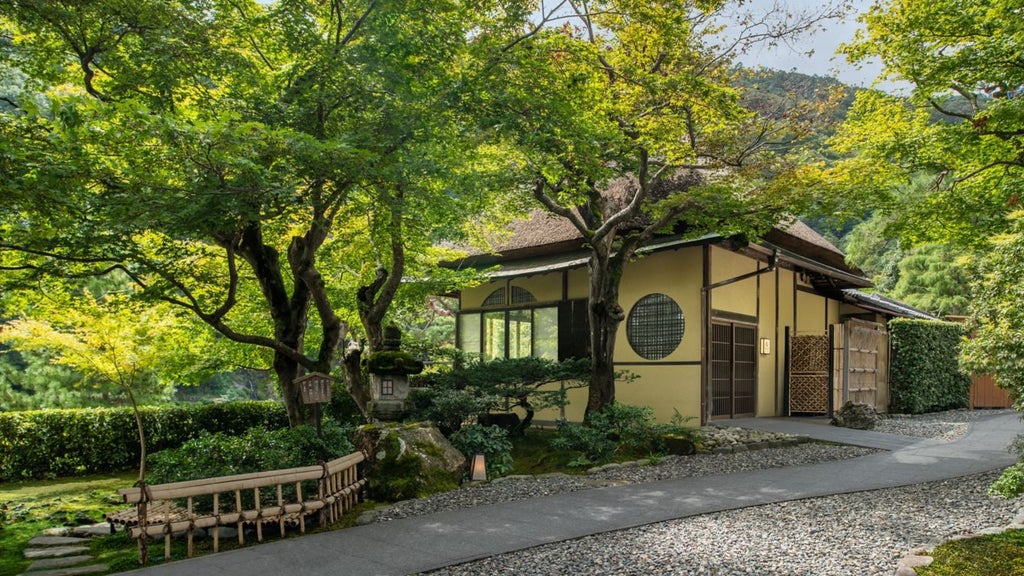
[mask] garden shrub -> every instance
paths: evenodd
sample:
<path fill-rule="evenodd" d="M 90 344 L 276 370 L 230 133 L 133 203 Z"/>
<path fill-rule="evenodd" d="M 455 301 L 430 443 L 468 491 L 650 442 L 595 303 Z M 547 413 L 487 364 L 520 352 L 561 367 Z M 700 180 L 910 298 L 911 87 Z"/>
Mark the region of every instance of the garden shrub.
<path fill-rule="evenodd" d="M 958 358 L 964 330 L 962 325 L 948 322 L 902 319 L 893 319 L 889 324 L 892 346 L 889 412 L 917 414 L 966 407 L 969 399 L 970 379 L 960 368 Z"/>
<path fill-rule="evenodd" d="M 149 468 L 148 481 L 152 483 L 164 483 L 312 465 L 322 460 L 327 461 L 355 452 L 347 430 L 336 426 L 324 426 L 321 439 L 313 426 L 273 429 L 253 428 L 240 435 L 231 435 L 220 432 L 204 434 L 188 441 L 178 448 L 165 449 L 150 455 L 147 460 Z"/>
<path fill-rule="evenodd" d="M 46 410 L 0 413 L 0 481 L 49 478 L 122 471 L 137 467 L 140 452 L 134 415 L 130 407 L 63 410 Z M 288 427 L 287 415 L 282 404 L 275 402 L 240 402 L 208 405 L 184 405 L 140 408 L 149 453 L 179 446 L 204 433 L 241 434 L 253 427 L 274 429 Z"/>
<path fill-rule="evenodd" d="M 558 436 L 553 443 L 556 448 L 574 451 L 579 455 L 570 462 L 569 466 L 587 466 L 607 461 L 618 453 L 625 452 L 637 454 L 661 454 L 665 452 L 665 436 L 670 435 L 695 440 L 695 431 L 683 426 L 684 419 L 677 412 L 671 424 L 658 424 L 654 422 L 653 409 L 649 407 L 638 407 L 615 403 L 607 405 L 601 412 L 591 414 L 586 424 L 576 424 L 561 420 L 558 424 Z"/>
<path fill-rule="evenodd" d="M 438 384 L 425 388 L 415 388 L 410 392 L 411 413 L 410 417 L 413 421 L 432 421 L 445 436 L 449 437 L 462 427 L 464 423 L 485 412 L 500 400 L 497 396 L 487 395 L 474 388 L 463 388 L 451 387 L 446 384 Z"/>
<path fill-rule="evenodd" d="M 1024 494 L 1024 435 L 1020 435 L 1016 439 L 1012 448 L 1015 453 L 1019 456 L 1020 461 L 1004 470 L 1001 475 L 990 487 L 988 491 L 991 495 L 1000 496 L 1009 499 L 1015 498 Z"/>
<path fill-rule="evenodd" d="M 220 432 L 202 435 L 185 442 L 181 447 L 162 450 L 149 456 L 147 463 L 150 469 L 147 480 L 151 484 L 165 483 L 314 465 L 322 460 L 327 461 L 352 453 L 354 449 L 349 439 L 349 431 L 336 426 L 323 427 L 321 439 L 313 426 L 302 426 L 272 430 L 252 428 L 240 435 L 231 435 Z M 260 491 L 264 505 L 276 504 L 276 491 Z M 202 510 L 212 509 L 212 499 L 197 499 L 195 504 Z M 283 487 L 284 499 L 292 499 L 295 491 L 294 483 Z M 303 486 L 303 491 L 316 489 L 316 481 Z M 243 495 L 251 505 L 252 492 L 247 490 Z"/>
<path fill-rule="evenodd" d="M 515 433 L 519 434 L 530 425 L 535 410 L 563 407 L 567 404 L 566 389 L 585 386 L 590 373 L 590 360 L 571 359 L 560 362 L 532 357 L 493 360 L 484 362 L 460 355 L 456 360 L 456 369 L 427 373 L 417 380 L 418 389 L 413 400 L 413 418 L 431 420 L 448 436 L 459 429 L 464 423 L 476 420 L 477 416 L 491 412 L 504 412 L 513 406 L 524 411 L 526 415 Z M 566 386 L 548 386 L 560 382 Z"/>
<path fill-rule="evenodd" d="M 470 462 L 475 454 L 483 454 L 485 458 L 488 478 L 493 478 L 505 475 L 513 470 L 512 446 L 506 430 L 496 425 L 484 426 L 477 424 L 465 425 L 459 430 L 453 433 L 450 438 L 451 443 L 465 455 Z"/>

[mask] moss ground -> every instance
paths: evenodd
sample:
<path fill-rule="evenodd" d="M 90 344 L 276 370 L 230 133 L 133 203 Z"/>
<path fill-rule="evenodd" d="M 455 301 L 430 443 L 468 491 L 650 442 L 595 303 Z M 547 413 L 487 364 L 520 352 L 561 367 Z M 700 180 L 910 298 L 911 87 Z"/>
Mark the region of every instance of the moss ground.
<path fill-rule="evenodd" d="M 21 555 L 29 540 L 46 529 L 64 525 L 90 522 L 100 522 L 104 513 L 124 508 L 116 495 L 116 489 L 132 485 L 136 477 L 134 473 L 126 473 L 57 480 L 0 484 L 0 576 L 20 574 L 29 564 Z"/>
<path fill-rule="evenodd" d="M 930 566 L 916 569 L 919 576 L 1024 576 L 1024 530 L 1013 530 L 1003 534 L 953 541 L 937 547 L 933 555 L 935 562 Z"/>

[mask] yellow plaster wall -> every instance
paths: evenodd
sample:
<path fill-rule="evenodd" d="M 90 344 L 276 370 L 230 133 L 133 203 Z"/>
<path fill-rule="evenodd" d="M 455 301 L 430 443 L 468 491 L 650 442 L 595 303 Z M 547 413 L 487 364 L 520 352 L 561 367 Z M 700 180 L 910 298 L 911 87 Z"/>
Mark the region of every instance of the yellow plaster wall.
<path fill-rule="evenodd" d="M 841 304 L 838 300 L 830 299 L 826 299 L 827 305 L 827 318 L 828 326 L 840 322 L 840 316 Z"/>
<path fill-rule="evenodd" d="M 645 256 L 627 265 L 620 288 L 620 303 L 627 316 L 634 305 L 643 297 L 653 293 L 662 293 L 672 298 L 683 312 L 685 324 L 684 334 L 679 346 L 675 351 L 656 362 L 700 361 L 701 326 L 700 290 L 702 283 L 702 256 L 700 247 L 690 247 L 684 249 L 661 252 Z M 635 353 L 629 343 L 626 330 L 627 321 L 620 324 L 616 340 L 616 363 L 650 362 Z"/>
<path fill-rule="evenodd" d="M 796 291 L 796 334 L 825 334 L 827 330 L 826 298 L 800 290 Z"/>
<path fill-rule="evenodd" d="M 752 277 L 748 279 L 729 284 L 713 289 L 711 293 L 711 307 L 715 310 L 725 311 L 752 316 L 757 316 L 757 300 L 754 296 L 757 289 L 757 278 Z M 718 247 L 712 245 L 711 252 L 711 280 L 712 284 L 753 272 L 757 269 L 757 261 L 741 254 Z"/>
<path fill-rule="evenodd" d="M 677 410 L 684 417 L 694 417 L 693 424 L 700 424 L 701 390 L 701 369 L 699 365 L 650 365 L 648 366 L 631 366 L 627 369 L 640 377 L 631 382 L 619 382 L 616 388 L 616 398 L 618 402 L 638 406 L 650 406 L 654 411 L 655 419 L 660 422 L 670 422 Z"/>
<path fill-rule="evenodd" d="M 538 303 L 557 302 L 562 299 L 562 273 L 559 272 L 521 278 L 515 278 L 510 281 L 509 286 L 518 286 L 527 290 L 534 295 Z"/>
<path fill-rule="evenodd" d="M 588 268 L 584 266 L 585 267 L 573 269 L 568 271 L 568 299 L 576 299 L 587 298 L 589 295 L 589 273 Z"/>
<path fill-rule="evenodd" d="M 588 398 L 588 388 L 585 386 L 581 388 L 571 388 L 566 391 L 568 403 L 564 411 L 564 417 L 571 422 L 582 422 Z M 563 417 L 563 413 L 559 409 L 553 408 L 538 410 L 535 414 L 535 420 L 538 424 L 543 425 L 553 423 Z M 544 390 L 559 390 L 559 384 L 554 384 L 541 388 Z"/>
<path fill-rule="evenodd" d="M 782 389 L 781 380 L 776 377 L 776 364 L 779 357 L 778 339 L 776 335 L 776 290 L 775 273 L 766 273 L 758 277 L 759 289 L 758 360 L 758 387 L 756 415 L 761 416 L 769 416 L 778 415 L 778 391 Z M 768 339 L 770 354 L 763 354 L 760 347 L 761 339 Z"/>
<path fill-rule="evenodd" d="M 684 417 L 692 417 L 694 426 L 700 422 L 700 386 L 701 370 L 699 365 L 688 366 L 670 365 L 649 365 L 647 366 L 630 366 L 625 368 L 639 377 L 629 382 L 618 382 L 616 386 L 616 402 L 636 406 L 648 406 L 653 409 L 656 422 L 670 422 L 677 411 Z M 569 404 L 565 410 L 565 419 L 575 422 L 582 421 L 587 401 L 587 389 L 583 388 L 567 390 Z M 560 412 L 555 408 L 536 412 L 535 419 L 544 423 L 556 421 L 560 416 Z"/>
<path fill-rule="evenodd" d="M 460 304 L 460 309 L 470 309 L 479 308 L 484 300 L 489 295 L 495 290 L 505 285 L 504 281 L 498 282 L 489 282 L 476 286 L 461 289 Z"/>

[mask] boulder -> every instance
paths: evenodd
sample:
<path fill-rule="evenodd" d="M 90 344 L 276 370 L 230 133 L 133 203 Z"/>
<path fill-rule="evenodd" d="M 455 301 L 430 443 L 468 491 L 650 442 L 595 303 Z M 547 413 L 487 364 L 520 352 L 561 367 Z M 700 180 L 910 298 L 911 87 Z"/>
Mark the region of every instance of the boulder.
<path fill-rule="evenodd" d="M 879 420 L 879 416 L 873 407 L 867 404 L 859 403 L 848 401 L 844 405 L 835 415 L 831 421 L 832 425 L 854 429 L 865 430 L 873 429 Z"/>
<path fill-rule="evenodd" d="M 368 454 L 365 474 L 372 499 L 391 502 L 420 497 L 457 487 L 467 468 L 466 457 L 448 441 L 435 426 L 424 423 L 403 424 L 391 423 L 379 423 L 361 427 L 356 434 L 357 446 Z"/>

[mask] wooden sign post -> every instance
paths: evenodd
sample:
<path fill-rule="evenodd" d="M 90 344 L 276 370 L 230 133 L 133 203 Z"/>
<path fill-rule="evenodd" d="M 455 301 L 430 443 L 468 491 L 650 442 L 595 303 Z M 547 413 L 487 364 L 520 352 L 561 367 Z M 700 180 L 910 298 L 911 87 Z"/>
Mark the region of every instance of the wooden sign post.
<path fill-rule="evenodd" d="M 313 403 L 318 437 L 322 437 L 321 416 L 321 404 L 330 402 L 332 395 L 332 386 L 333 378 L 328 375 L 317 372 L 312 372 L 295 380 L 294 383 L 299 386 L 300 395 L 303 403 L 308 405 Z"/>

